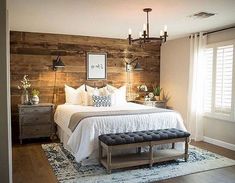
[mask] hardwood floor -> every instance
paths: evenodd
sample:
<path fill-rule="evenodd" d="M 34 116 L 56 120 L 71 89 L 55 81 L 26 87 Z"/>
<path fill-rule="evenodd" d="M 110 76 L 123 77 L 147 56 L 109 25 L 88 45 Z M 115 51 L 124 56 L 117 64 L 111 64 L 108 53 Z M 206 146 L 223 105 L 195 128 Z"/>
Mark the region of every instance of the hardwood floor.
<path fill-rule="evenodd" d="M 13 145 L 13 182 L 16 183 L 56 183 L 57 180 L 49 163 L 41 147 L 41 143 L 30 143 L 22 145 Z M 203 183 L 217 183 L 215 182 L 224 183 L 235 183 L 235 166 L 230 167 L 222 168 L 188 175 L 161 181 L 158 182 L 161 183 Z M 191 144 L 198 147 L 214 152 L 232 159 L 235 159 L 235 151 L 228 150 L 220 147 L 203 142 L 192 142 Z"/>

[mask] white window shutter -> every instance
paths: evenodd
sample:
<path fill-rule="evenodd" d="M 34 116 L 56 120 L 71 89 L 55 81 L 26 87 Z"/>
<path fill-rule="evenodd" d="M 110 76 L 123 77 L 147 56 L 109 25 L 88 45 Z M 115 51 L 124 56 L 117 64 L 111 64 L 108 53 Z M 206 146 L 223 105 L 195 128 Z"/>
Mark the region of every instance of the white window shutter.
<path fill-rule="evenodd" d="M 225 46 L 217 47 L 216 54 L 216 65 L 215 92 L 215 101 L 214 112 L 216 113 L 220 113 L 229 115 L 231 114 L 232 98 L 232 89 L 233 69 L 233 45 L 229 45 Z"/>
<path fill-rule="evenodd" d="M 206 73 L 204 83 L 204 111 L 207 112 L 212 112 L 212 91 L 213 73 L 213 48 L 209 48 L 205 49 L 205 55 L 206 69 Z"/>

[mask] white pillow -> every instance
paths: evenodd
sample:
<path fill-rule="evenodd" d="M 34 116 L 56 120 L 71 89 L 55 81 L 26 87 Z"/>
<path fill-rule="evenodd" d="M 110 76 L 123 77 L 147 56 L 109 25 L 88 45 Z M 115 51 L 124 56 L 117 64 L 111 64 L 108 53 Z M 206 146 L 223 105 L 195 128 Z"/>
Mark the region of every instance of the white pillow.
<path fill-rule="evenodd" d="M 110 85 L 107 85 L 107 89 L 109 93 L 110 91 L 111 95 L 111 98 L 112 106 L 118 106 L 123 105 L 127 103 L 126 98 L 126 86 L 123 86 L 118 89 Z"/>
<path fill-rule="evenodd" d="M 106 87 L 109 92 L 114 92 L 117 88 L 113 86 L 107 84 Z"/>
<path fill-rule="evenodd" d="M 85 91 L 85 85 L 81 85 L 79 88 L 75 89 L 67 85 L 65 85 L 65 89 L 66 103 L 71 104 L 79 105 L 83 105 L 84 102 L 82 96 L 82 92 Z"/>
<path fill-rule="evenodd" d="M 98 88 L 94 88 L 87 85 L 86 86 L 87 91 L 83 92 L 82 95 L 85 102 L 84 101 L 84 105 L 91 106 L 93 106 L 93 101 L 92 97 L 93 95 L 98 96 L 100 96 L 100 90 Z"/>

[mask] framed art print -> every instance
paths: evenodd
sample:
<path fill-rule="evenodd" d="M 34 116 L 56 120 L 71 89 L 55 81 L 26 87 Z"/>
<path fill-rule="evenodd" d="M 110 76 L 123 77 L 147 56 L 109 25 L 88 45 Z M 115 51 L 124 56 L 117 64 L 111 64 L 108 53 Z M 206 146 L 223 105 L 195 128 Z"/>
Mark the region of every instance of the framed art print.
<path fill-rule="evenodd" d="M 92 53 L 88 52 L 87 55 L 87 80 L 92 80 L 107 79 L 107 53 Z"/>

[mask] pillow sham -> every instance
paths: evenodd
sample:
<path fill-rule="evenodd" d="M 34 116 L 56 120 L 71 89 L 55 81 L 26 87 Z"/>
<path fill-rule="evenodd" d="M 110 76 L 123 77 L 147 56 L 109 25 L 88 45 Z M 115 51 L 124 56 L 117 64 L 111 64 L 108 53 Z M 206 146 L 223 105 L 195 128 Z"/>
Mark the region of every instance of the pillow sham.
<path fill-rule="evenodd" d="M 96 107 L 110 107 L 111 105 L 111 97 L 110 95 L 106 96 L 100 96 L 94 95 L 92 96 L 93 102 L 93 106 Z"/>
<path fill-rule="evenodd" d="M 84 102 L 82 96 L 82 92 L 85 91 L 85 85 L 81 85 L 79 88 L 75 89 L 67 85 L 65 85 L 65 95 L 66 103 L 69 104 L 79 105 L 83 105 Z"/>
<path fill-rule="evenodd" d="M 123 105 L 127 103 L 126 98 L 126 87 L 125 85 L 119 88 L 116 88 L 110 85 L 107 85 L 107 90 L 110 92 L 111 96 L 112 106 L 118 106 Z"/>
<path fill-rule="evenodd" d="M 93 105 L 93 101 L 92 96 L 94 95 L 99 96 L 100 94 L 100 93 L 98 88 L 94 88 L 87 85 L 86 86 L 86 90 L 85 93 L 84 91 L 82 95 L 85 102 L 84 101 L 84 105 L 88 106 L 92 106 Z"/>

